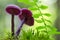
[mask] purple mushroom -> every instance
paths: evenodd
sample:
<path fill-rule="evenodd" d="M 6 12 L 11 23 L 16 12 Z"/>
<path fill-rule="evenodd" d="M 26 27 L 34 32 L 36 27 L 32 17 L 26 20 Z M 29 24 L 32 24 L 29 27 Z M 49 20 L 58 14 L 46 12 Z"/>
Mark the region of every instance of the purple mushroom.
<path fill-rule="evenodd" d="M 14 15 L 21 15 L 21 11 L 22 12 L 20 8 L 18 6 L 14 5 L 8 5 L 6 8 L 6 12 L 10 14 L 11 16 L 11 25 L 12 37 L 14 34 Z"/>
<path fill-rule="evenodd" d="M 20 32 L 23 25 L 24 24 L 31 26 L 34 25 L 34 18 L 32 16 L 32 12 L 29 10 L 25 8 L 22 9 L 22 13 L 23 14 L 19 15 L 19 19 L 22 21 L 21 25 L 16 32 L 16 36 L 18 36 Z"/>

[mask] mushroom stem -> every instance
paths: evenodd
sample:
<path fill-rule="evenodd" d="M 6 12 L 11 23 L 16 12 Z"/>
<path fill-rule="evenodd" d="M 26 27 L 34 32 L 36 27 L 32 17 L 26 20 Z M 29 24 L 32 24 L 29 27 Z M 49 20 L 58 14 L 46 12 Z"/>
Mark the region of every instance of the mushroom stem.
<path fill-rule="evenodd" d="M 25 20 L 24 18 L 21 22 L 21 25 L 19 26 L 17 31 L 16 32 L 16 37 L 20 34 L 22 27 L 25 21 Z"/>
<path fill-rule="evenodd" d="M 11 25 L 12 37 L 14 34 L 14 15 L 10 15 L 12 16 L 11 21 Z"/>

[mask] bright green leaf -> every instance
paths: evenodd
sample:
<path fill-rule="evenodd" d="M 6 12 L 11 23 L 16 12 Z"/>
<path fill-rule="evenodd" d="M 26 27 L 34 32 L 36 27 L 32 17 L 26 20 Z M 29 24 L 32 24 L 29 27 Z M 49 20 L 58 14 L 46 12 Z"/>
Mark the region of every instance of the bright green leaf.
<path fill-rule="evenodd" d="M 24 0 L 26 1 L 22 0 L 18 0 L 18 2 L 22 2 L 23 3 L 31 6 L 35 5 L 35 3 L 29 0 Z"/>
<path fill-rule="evenodd" d="M 45 21 L 39 20 L 34 20 L 39 23 L 43 23 Z"/>
<path fill-rule="evenodd" d="M 58 30 L 54 27 L 50 25 L 45 25 L 53 31 L 57 31 Z"/>
<path fill-rule="evenodd" d="M 37 2 L 39 0 L 34 0 L 32 1 Z"/>
<path fill-rule="evenodd" d="M 34 14 L 33 17 L 35 18 L 39 18 L 40 14 Z"/>
<path fill-rule="evenodd" d="M 45 19 L 46 21 L 52 24 L 53 23 L 49 20 Z"/>
<path fill-rule="evenodd" d="M 43 14 L 48 17 L 50 17 L 52 15 L 48 13 Z"/>
<path fill-rule="evenodd" d="M 57 30 L 55 27 L 49 25 L 45 25 L 50 29 L 52 30 L 48 33 L 51 34 L 55 34 Z"/>
<path fill-rule="evenodd" d="M 47 33 L 55 35 L 57 34 L 60 34 L 60 32 L 54 31 L 50 31 Z"/>
<path fill-rule="evenodd" d="M 35 28 L 38 30 L 40 30 L 45 28 L 45 26 L 39 26 Z"/>
<path fill-rule="evenodd" d="M 60 32 L 56 32 L 53 34 L 60 34 Z"/>
<path fill-rule="evenodd" d="M 34 6 L 29 8 L 31 10 L 38 10 L 38 8 Z"/>
<path fill-rule="evenodd" d="M 47 9 L 48 7 L 49 6 L 41 5 L 40 8 L 43 9 Z"/>
<path fill-rule="evenodd" d="M 57 32 L 51 31 L 47 32 L 50 34 L 55 34 Z"/>
<path fill-rule="evenodd" d="M 52 35 L 60 34 L 60 32 L 54 31 L 50 31 L 49 34 L 54 34 Z"/>

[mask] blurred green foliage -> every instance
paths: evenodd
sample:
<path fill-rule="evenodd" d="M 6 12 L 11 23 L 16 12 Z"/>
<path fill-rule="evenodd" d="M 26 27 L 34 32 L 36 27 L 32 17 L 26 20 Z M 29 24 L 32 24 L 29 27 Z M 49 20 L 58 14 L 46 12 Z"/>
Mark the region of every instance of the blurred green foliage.
<path fill-rule="evenodd" d="M 51 36 L 53 35 L 48 34 L 48 36 L 46 30 L 41 30 L 41 31 L 29 29 L 30 30 L 24 31 L 23 29 L 20 35 L 20 36 L 17 37 L 17 40 L 53 40 L 55 39 Z M 5 37 L 0 39 L 2 40 L 16 40 L 16 38 L 14 38 L 10 35 L 12 34 L 8 32 L 6 35 L 8 36 L 3 36 Z"/>

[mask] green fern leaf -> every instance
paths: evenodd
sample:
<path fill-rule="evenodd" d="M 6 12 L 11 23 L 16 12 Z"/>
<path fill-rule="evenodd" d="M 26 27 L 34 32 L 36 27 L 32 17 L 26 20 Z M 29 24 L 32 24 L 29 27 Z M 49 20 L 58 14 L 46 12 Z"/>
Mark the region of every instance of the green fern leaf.
<path fill-rule="evenodd" d="M 43 26 L 39 26 L 35 28 L 38 30 L 40 30 L 46 28 Z"/>
<path fill-rule="evenodd" d="M 32 1 L 37 2 L 39 0 L 34 0 Z"/>
<path fill-rule="evenodd" d="M 36 4 L 32 1 L 30 0 L 29 0 L 18 0 L 18 2 L 22 2 L 22 3 L 32 6 Z"/>
<path fill-rule="evenodd" d="M 47 9 L 48 7 L 49 6 L 41 5 L 40 8 L 43 9 Z"/>
<path fill-rule="evenodd" d="M 57 31 L 58 30 L 54 27 L 50 25 L 45 25 L 53 31 Z"/>
<path fill-rule="evenodd" d="M 39 23 L 43 23 L 45 21 L 41 20 L 34 20 Z"/>
<path fill-rule="evenodd" d="M 42 15 L 39 14 L 34 14 L 33 17 L 36 18 L 40 18 L 38 17 Z"/>
<path fill-rule="evenodd" d="M 35 10 L 33 11 L 38 10 L 38 8 L 34 6 L 29 8 L 31 10 Z"/>
<path fill-rule="evenodd" d="M 53 23 L 50 21 L 50 20 L 44 19 L 51 24 Z"/>
<path fill-rule="evenodd" d="M 50 17 L 52 15 L 48 13 L 43 14 L 48 17 Z"/>

